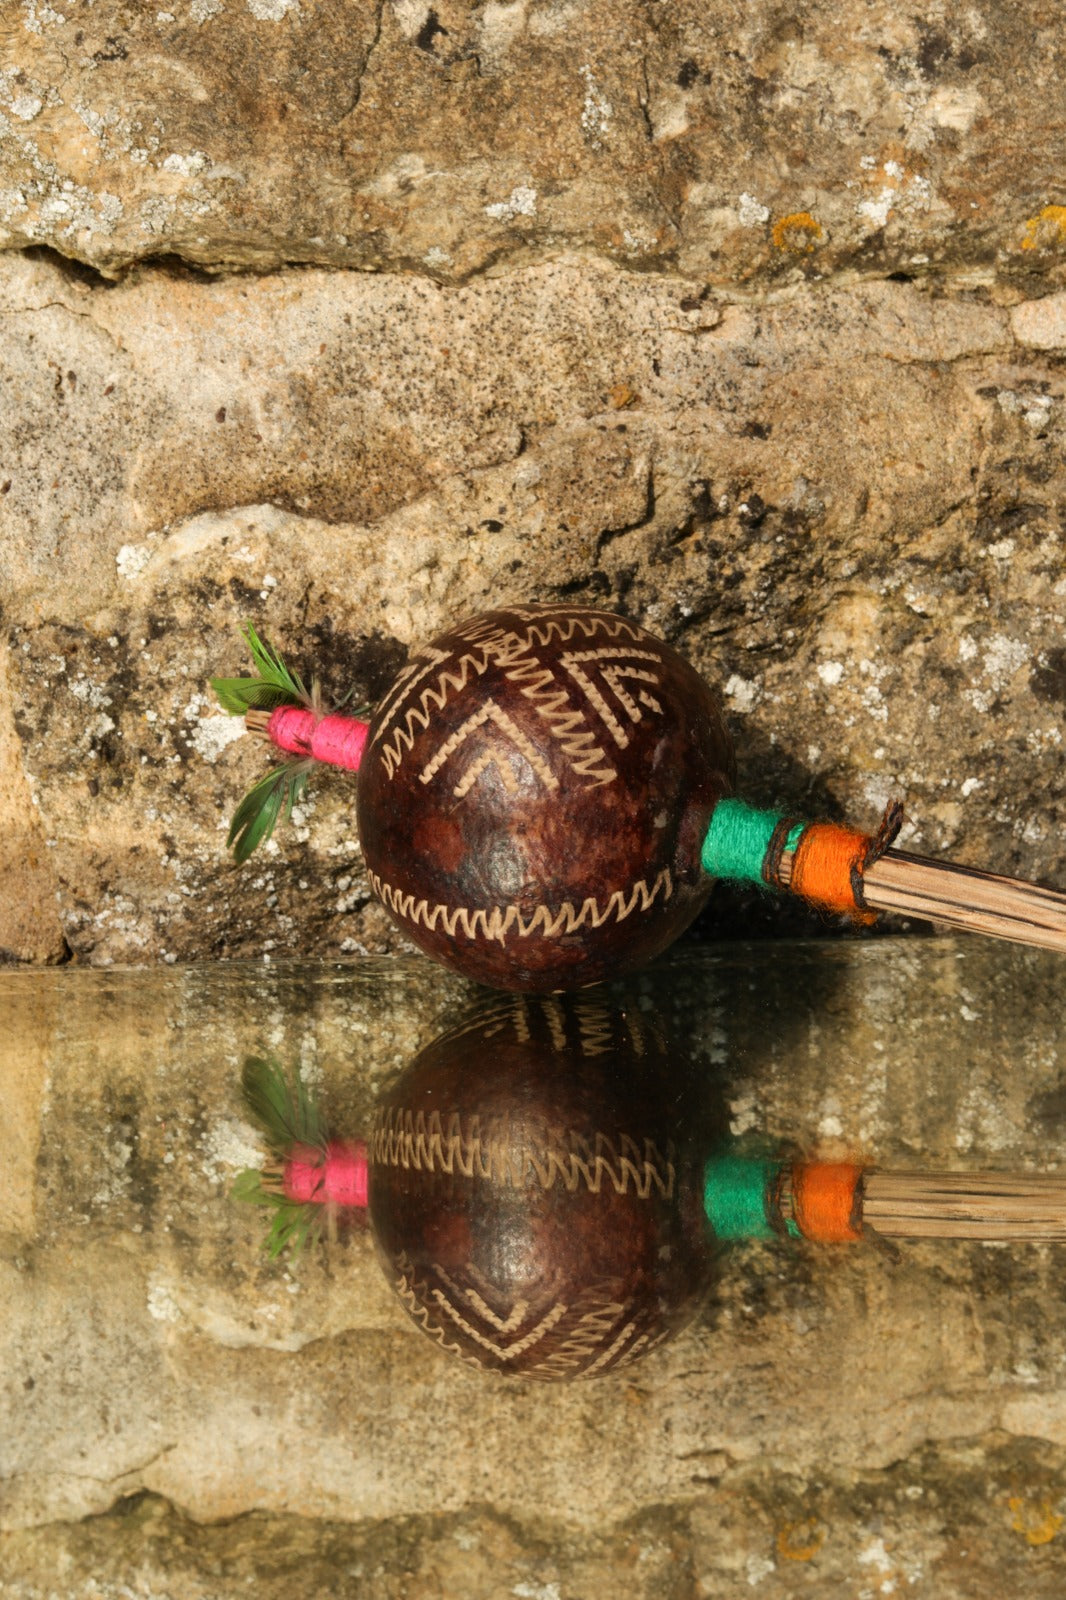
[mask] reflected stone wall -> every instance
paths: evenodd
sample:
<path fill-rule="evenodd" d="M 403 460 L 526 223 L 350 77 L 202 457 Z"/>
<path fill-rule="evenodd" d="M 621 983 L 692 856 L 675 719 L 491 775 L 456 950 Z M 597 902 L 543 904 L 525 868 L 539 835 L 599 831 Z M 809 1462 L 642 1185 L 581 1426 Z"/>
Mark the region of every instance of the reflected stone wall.
<path fill-rule="evenodd" d="M 290 1265 L 270 1265 L 261 1249 L 262 1217 L 227 1198 L 235 1171 L 262 1154 L 238 1098 L 239 1064 L 247 1052 L 271 1049 L 319 1083 L 339 1129 L 364 1132 L 378 1088 L 478 996 L 424 963 L 369 962 L 350 967 L 248 967 L 135 974 L 9 975 L 0 986 L 4 1023 L 22 1065 L 3 1153 L 9 1198 L 3 1240 L 3 1524 L 12 1534 L 0 1561 L 38 1561 L 31 1529 L 107 1512 L 119 1498 L 149 1494 L 136 1514 L 147 1538 L 182 1541 L 183 1516 L 206 1522 L 260 1512 L 262 1538 L 301 1548 L 294 1516 L 320 1520 L 342 1544 L 394 1540 L 397 1517 L 423 1554 L 451 1528 L 491 1542 L 504 1518 L 514 1583 L 542 1540 L 607 1581 L 626 1527 L 651 1546 L 672 1527 L 685 1561 L 718 1573 L 728 1545 L 741 1594 L 750 1562 L 782 1596 L 789 1562 L 774 1541 L 826 1544 L 821 1575 L 859 1573 L 879 1538 L 898 1569 L 949 1584 L 970 1540 L 1017 1553 L 1030 1546 L 1010 1521 L 1058 1505 L 1066 1468 L 1066 1323 L 1059 1247 L 1011 1248 L 952 1243 L 905 1245 L 895 1261 L 874 1248 L 744 1245 L 729 1250 L 699 1323 L 639 1364 L 591 1383 L 551 1386 L 469 1372 L 419 1334 L 385 1284 L 366 1234 L 358 1230 Z M 1062 1052 L 1052 957 L 974 942 L 885 941 L 867 945 L 751 947 L 665 960 L 616 1000 L 660 1018 L 695 1054 L 708 1098 L 725 1101 L 734 1135 L 752 1149 L 850 1157 L 889 1167 L 1055 1169 L 1061 1157 Z M 934 1493 L 958 1493 L 976 1469 L 959 1440 L 987 1451 L 986 1504 L 955 1513 Z M 180 1560 L 197 1572 L 199 1535 Z M 487 1570 L 471 1593 L 497 1594 Z"/>

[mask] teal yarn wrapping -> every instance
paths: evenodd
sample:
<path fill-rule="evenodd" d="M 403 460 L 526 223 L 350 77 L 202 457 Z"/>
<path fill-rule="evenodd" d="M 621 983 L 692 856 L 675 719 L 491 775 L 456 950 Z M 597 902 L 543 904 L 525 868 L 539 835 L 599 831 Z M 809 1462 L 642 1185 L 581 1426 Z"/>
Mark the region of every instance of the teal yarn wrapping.
<path fill-rule="evenodd" d="M 779 1237 L 768 1216 L 769 1199 L 778 1171 L 778 1163 L 729 1154 L 709 1159 L 704 1170 L 704 1210 L 714 1234 L 720 1240 L 760 1239 L 767 1240 Z"/>
<path fill-rule="evenodd" d="M 722 799 L 714 810 L 701 852 L 701 867 L 712 877 L 745 881 L 766 887 L 762 875 L 763 864 L 776 828 L 789 815 L 783 812 L 757 809 L 736 798 Z M 806 824 L 801 822 L 790 832 L 786 848 L 794 850 Z"/>

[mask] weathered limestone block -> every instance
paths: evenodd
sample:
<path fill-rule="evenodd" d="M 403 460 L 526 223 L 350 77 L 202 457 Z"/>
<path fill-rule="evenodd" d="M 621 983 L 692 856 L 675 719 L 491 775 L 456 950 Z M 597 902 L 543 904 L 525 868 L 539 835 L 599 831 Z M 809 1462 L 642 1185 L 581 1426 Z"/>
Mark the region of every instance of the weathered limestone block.
<path fill-rule="evenodd" d="M 468 988 L 424 963 L 387 961 L 342 967 L 235 964 L 176 971 L 0 973 L 0 1016 L 9 1053 L 31 1064 L 19 1111 L 37 1146 L 12 1155 L 10 1118 L 0 1125 L 0 1158 L 17 1203 L 1 1237 L 0 1578 L 36 1579 L 38 1555 L 23 1531 L 101 1513 L 146 1489 L 172 1503 L 189 1552 L 216 1548 L 187 1525 L 260 1512 L 288 1549 L 296 1515 L 344 1548 L 386 1551 L 405 1517 L 411 1553 L 452 1529 L 493 1541 L 498 1519 L 513 1530 L 499 1561 L 593 1559 L 612 1571 L 630 1545 L 666 1539 L 694 1583 L 731 1596 L 754 1579 L 784 1597 L 794 1562 L 816 1557 L 853 1579 L 872 1561 L 945 1579 L 931 1594 L 966 1594 L 964 1553 L 974 1541 L 1003 1561 L 1056 1536 L 1066 1464 L 1066 1345 L 1060 1247 L 906 1244 L 895 1265 L 875 1248 L 738 1247 L 727 1255 L 709 1305 L 696 1326 L 637 1366 L 592 1382 L 553 1386 L 474 1373 L 443 1354 L 407 1321 L 358 1230 L 284 1267 L 262 1253 L 263 1216 L 227 1198 L 234 1172 L 260 1155 L 237 1094 L 241 1057 L 267 1047 L 320 1083 L 340 1129 L 365 1130 L 378 1088 L 471 999 Z M 888 1167 L 1045 1167 L 1060 1158 L 1063 1051 L 1056 958 L 972 941 L 882 941 L 876 944 L 732 947 L 665 963 L 646 974 L 627 1001 L 661 1014 L 704 1063 L 708 1096 L 726 1098 L 734 1134 L 762 1146 L 852 1156 Z M 159 1517 L 132 1503 L 142 1543 L 109 1536 L 102 1561 L 151 1557 Z M 230 1549 L 264 1553 L 253 1524 L 242 1525 Z M 91 1535 L 52 1530 L 65 1548 L 92 1552 Z M 190 1586 L 198 1569 L 188 1553 L 175 1571 Z M 1041 1557 L 1062 1576 L 1061 1540 Z M 377 1556 L 394 1576 L 403 1552 Z"/>
<path fill-rule="evenodd" d="M 4 887 L 0 900 L 0 960 L 18 959 L 34 962 L 61 961 L 67 953 L 57 906 L 57 886 L 38 813 L 22 765 L 20 745 L 14 724 L 8 679 L 6 647 L 0 642 L 0 816 L 4 817 L 0 840 L 0 882 Z"/>
<path fill-rule="evenodd" d="M 922 16 L 893 7 L 808 0 L 790 7 L 646 0 L 521 0 L 470 7 L 442 0 L 184 0 L 172 9 L 25 0 L 7 6 L 0 39 L 0 241 L 12 247 L 41 243 L 113 275 L 132 262 L 169 253 L 211 267 L 274 267 L 289 262 L 408 269 L 456 280 L 497 264 L 581 247 L 642 268 L 670 266 L 717 283 L 781 282 L 840 271 L 1061 276 L 1066 254 L 1058 117 L 1063 47 L 1057 14 L 1033 0 L 1004 9 L 954 0 Z"/>
<path fill-rule="evenodd" d="M 589 1600 L 608 1592 L 622 1600 L 752 1600 L 792 1600 L 806 1589 L 825 1597 L 928 1595 L 939 1600 L 1001 1600 L 1005 1575 L 1022 1578 L 1026 1600 L 1059 1600 L 1064 1579 L 1060 1513 L 1066 1481 L 1061 1450 L 1029 1441 L 993 1439 L 925 1450 L 890 1467 L 849 1482 L 833 1474 L 793 1475 L 767 1462 L 728 1469 L 714 1485 L 695 1484 L 692 1499 L 585 1530 L 538 1515 L 523 1520 L 480 1506 L 460 1511 L 353 1523 L 262 1513 L 217 1525 L 197 1524 L 156 1496 L 134 1494 L 100 1517 L 8 1533 L 0 1545 L 0 1579 L 14 1600 L 43 1600 L 126 1588 L 175 1600 L 243 1600 L 252 1586 L 258 1600 L 314 1600 L 348 1577 L 366 1600 L 449 1600 L 458 1595 L 478 1600 L 517 1595 L 518 1600 Z"/>
<path fill-rule="evenodd" d="M 225 821 L 266 758 L 213 704 L 207 678 L 241 668 L 240 624 L 249 617 L 307 673 L 321 671 L 329 696 L 376 700 L 416 643 L 486 604 L 574 597 L 626 611 L 679 646 L 723 693 L 738 741 L 742 791 L 756 800 L 874 820 L 890 795 L 906 798 L 911 846 L 1050 881 L 1066 880 L 1062 711 L 1066 698 L 1066 580 L 1059 509 L 1066 495 L 1062 386 L 1051 345 L 1056 297 L 1001 309 L 984 293 L 948 296 L 893 282 L 807 289 L 757 305 L 693 291 L 683 280 L 567 258 L 454 287 L 419 279 L 307 271 L 213 283 L 151 270 L 109 288 L 91 286 L 46 261 L 7 257 L 0 278 L 9 404 L 0 416 L 0 575 L 11 664 L 11 705 L 47 857 L 35 904 L 54 919 L 76 955 L 99 963 L 299 949 L 309 954 L 387 948 L 395 935 L 370 896 L 352 823 L 352 778 L 323 775 L 291 828 L 238 875 L 225 862 Z M 754 919 L 776 916 L 757 895 Z"/>

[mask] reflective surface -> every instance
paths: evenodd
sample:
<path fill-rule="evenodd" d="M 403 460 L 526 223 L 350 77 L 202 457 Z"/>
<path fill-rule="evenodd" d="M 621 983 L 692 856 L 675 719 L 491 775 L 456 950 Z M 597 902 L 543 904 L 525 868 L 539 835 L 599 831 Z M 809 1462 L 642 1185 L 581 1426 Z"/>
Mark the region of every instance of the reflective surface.
<path fill-rule="evenodd" d="M 145 1488 L 208 1520 L 255 1509 L 345 1520 L 448 1514 L 481 1503 L 500 1515 L 588 1528 L 692 1501 L 745 1473 L 834 1474 L 838 1487 L 964 1439 L 1042 1439 L 1044 1470 L 1057 1473 L 1066 1430 L 1066 1291 L 1060 1249 L 925 1244 L 905 1249 L 896 1265 L 876 1251 L 747 1245 L 731 1251 L 707 1309 L 679 1339 L 628 1371 L 565 1389 L 498 1380 L 448 1361 L 412 1329 L 379 1272 L 366 1231 L 356 1230 L 290 1266 L 272 1267 L 261 1253 L 262 1218 L 227 1198 L 235 1171 L 259 1159 L 260 1145 L 240 1106 L 239 1067 L 246 1053 L 271 1051 L 319 1081 L 336 1128 L 352 1136 L 365 1131 L 377 1093 L 483 993 L 415 960 L 330 966 L 0 973 L 3 1084 L 0 1369 L 5 1373 L 0 1430 L 3 1526 L 14 1529 L 104 1511 L 123 1495 Z M 911 940 L 682 950 L 618 994 L 689 1040 L 737 1135 L 757 1144 L 892 1166 L 1055 1167 L 1066 1152 L 1066 1047 L 1061 1038 L 1061 965 L 1054 957 L 976 941 Z"/>

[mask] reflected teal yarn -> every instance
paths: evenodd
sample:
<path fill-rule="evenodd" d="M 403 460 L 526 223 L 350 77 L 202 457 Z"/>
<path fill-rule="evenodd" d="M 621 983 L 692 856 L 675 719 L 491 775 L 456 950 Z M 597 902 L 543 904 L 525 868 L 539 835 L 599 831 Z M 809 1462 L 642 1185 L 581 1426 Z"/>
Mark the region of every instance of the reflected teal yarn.
<path fill-rule="evenodd" d="M 778 1163 L 745 1158 L 734 1155 L 724 1155 L 707 1161 L 704 1171 L 704 1210 L 715 1236 L 721 1240 L 756 1239 L 773 1239 L 778 1236 L 767 1215 L 767 1200 L 778 1171 Z"/>
<path fill-rule="evenodd" d="M 775 831 L 788 813 L 756 809 L 737 799 L 723 799 L 716 805 L 701 851 L 701 866 L 710 876 L 763 884 L 762 867 Z M 790 833 L 786 848 L 794 850 L 805 825 L 799 822 Z"/>

